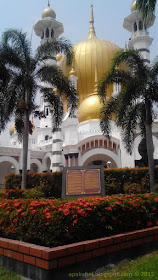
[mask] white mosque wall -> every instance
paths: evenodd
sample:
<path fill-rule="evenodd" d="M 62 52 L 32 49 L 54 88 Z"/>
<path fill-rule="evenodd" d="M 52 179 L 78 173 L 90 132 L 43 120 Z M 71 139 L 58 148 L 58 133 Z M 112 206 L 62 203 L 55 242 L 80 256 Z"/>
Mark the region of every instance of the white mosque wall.
<path fill-rule="evenodd" d="M 84 140 L 89 137 L 93 136 L 97 137 L 96 136 L 102 135 L 101 129 L 100 128 L 100 124 L 99 120 L 90 120 L 92 121 L 87 121 L 83 123 L 79 124 L 78 129 L 78 140 L 79 142 Z"/>
<path fill-rule="evenodd" d="M 78 120 L 77 118 L 73 118 L 70 117 L 66 118 L 63 122 L 61 128 L 62 126 L 63 142 L 63 146 L 76 145 L 78 142 Z"/>
<path fill-rule="evenodd" d="M 128 167 L 130 168 L 135 167 L 135 163 L 134 152 L 133 150 L 131 155 L 127 153 L 126 148 L 125 150 L 124 144 L 121 138 L 120 139 L 120 152 L 121 150 L 120 155 L 121 167 L 124 168 L 124 167 Z"/>

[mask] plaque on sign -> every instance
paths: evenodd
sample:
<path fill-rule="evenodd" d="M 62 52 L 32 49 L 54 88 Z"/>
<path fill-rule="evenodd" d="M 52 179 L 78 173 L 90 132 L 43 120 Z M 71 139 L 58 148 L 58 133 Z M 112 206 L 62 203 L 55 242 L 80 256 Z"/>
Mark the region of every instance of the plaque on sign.
<path fill-rule="evenodd" d="M 103 166 L 89 166 L 85 167 L 74 167 L 64 168 L 63 172 L 62 183 L 62 198 L 65 198 L 69 196 L 78 197 L 83 196 L 100 195 L 104 196 L 105 195 L 104 176 L 104 170 Z"/>

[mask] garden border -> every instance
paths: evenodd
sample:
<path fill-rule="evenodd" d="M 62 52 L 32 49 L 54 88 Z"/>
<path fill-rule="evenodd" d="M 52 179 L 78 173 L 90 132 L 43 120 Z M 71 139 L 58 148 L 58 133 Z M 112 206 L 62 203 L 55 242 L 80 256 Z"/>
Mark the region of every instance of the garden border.
<path fill-rule="evenodd" d="M 63 271 L 67 267 L 71 267 L 73 264 L 73 271 L 76 266 L 76 272 L 78 263 L 83 263 L 88 260 L 92 260 L 95 258 L 102 256 L 107 256 L 113 253 L 119 252 L 126 249 L 132 249 L 138 246 L 144 246 L 153 242 L 157 243 L 158 239 L 158 226 L 148 228 L 121 234 L 115 235 L 108 237 L 85 241 L 57 247 L 51 248 L 28 243 L 21 241 L 13 240 L 5 238 L 0 238 L 0 265 L 2 265 L 29 279 L 37 280 L 62 279 L 59 277 L 58 279 L 58 270 Z M 72 278 L 63 278 L 66 279 L 73 279 Z"/>

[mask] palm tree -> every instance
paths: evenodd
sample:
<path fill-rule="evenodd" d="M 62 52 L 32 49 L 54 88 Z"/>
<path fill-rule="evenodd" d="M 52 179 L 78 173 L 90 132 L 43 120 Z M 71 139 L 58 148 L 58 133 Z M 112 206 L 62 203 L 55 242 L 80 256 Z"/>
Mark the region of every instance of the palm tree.
<path fill-rule="evenodd" d="M 110 137 L 111 131 L 111 120 L 112 114 L 115 114 L 115 119 L 116 125 L 122 128 L 122 138 L 128 153 L 132 152 L 134 137 L 134 133 L 137 126 L 139 126 L 142 138 L 146 139 L 150 180 L 150 188 L 151 192 L 155 192 L 154 167 L 152 130 L 153 114 L 153 102 L 158 102 L 158 58 L 151 67 L 144 64 L 144 61 L 138 51 L 132 50 L 125 50 L 117 53 L 114 57 L 112 67 L 108 74 L 104 75 L 99 85 L 99 94 L 104 103 L 101 114 L 101 121 L 100 123 L 101 129 L 106 137 Z M 105 93 L 106 87 L 114 81 L 121 82 L 121 89 L 117 96 L 113 97 L 106 101 Z M 129 66 L 128 70 L 123 70 L 123 66 L 119 66 L 124 62 Z"/>
<path fill-rule="evenodd" d="M 144 18 L 148 18 L 146 17 L 152 13 L 153 14 L 155 13 L 156 5 L 157 1 L 155 0 L 137 0 L 137 4 L 136 5 L 139 11 L 140 10 L 143 14 Z"/>
<path fill-rule="evenodd" d="M 56 40 L 47 41 L 40 46 L 34 55 L 32 54 L 31 43 L 27 38 L 27 34 L 19 30 L 11 29 L 3 33 L 0 48 L 0 58 L 3 62 L 3 67 L 6 72 L 6 81 L 0 71 L 0 81 L 2 78 L 5 90 L 0 92 L 0 99 L 4 100 L 0 105 L 0 129 L 4 130 L 8 122 L 12 116 L 15 116 L 15 126 L 19 135 L 23 140 L 23 155 L 22 178 L 22 189 L 26 188 L 27 166 L 28 141 L 29 129 L 29 115 L 36 110 L 35 97 L 39 88 L 43 92 L 45 97 L 51 105 L 52 109 L 52 128 L 58 127 L 61 122 L 63 114 L 63 108 L 61 98 L 63 91 L 66 95 L 72 113 L 76 107 L 77 99 L 76 90 L 63 75 L 60 69 L 55 65 L 48 65 L 47 59 L 51 59 L 53 53 L 62 52 L 67 55 L 67 61 L 70 65 L 73 56 L 72 45 L 66 40 L 61 38 Z M 55 85 L 58 89 L 58 95 L 54 94 L 52 89 Z M 41 87 L 41 81 L 49 86 L 46 87 Z"/>

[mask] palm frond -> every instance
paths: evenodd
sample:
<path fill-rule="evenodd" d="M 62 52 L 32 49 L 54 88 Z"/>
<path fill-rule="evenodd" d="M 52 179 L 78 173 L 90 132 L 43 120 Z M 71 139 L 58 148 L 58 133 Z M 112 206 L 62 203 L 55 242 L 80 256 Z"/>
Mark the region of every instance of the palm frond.
<path fill-rule="evenodd" d="M 125 148 L 127 152 L 127 153 L 131 154 L 131 153 L 133 149 L 134 138 L 134 134 L 136 129 L 136 127 L 138 123 L 139 117 L 140 111 L 141 113 L 142 104 L 138 103 L 136 103 L 126 109 L 126 113 L 125 117 L 122 118 L 121 129 L 122 127 L 122 138 Z M 116 121 L 116 122 L 118 126 L 117 119 Z M 120 124 L 120 119 L 119 121 L 119 126 Z"/>
<path fill-rule="evenodd" d="M 52 122 L 52 130 L 59 127 L 62 121 L 63 113 L 63 105 L 61 100 L 61 96 L 53 93 L 52 88 L 41 88 L 41 92 L 43 93 L 45 98 L 47 99 L 51 106 Z"/>
<path fill-rule="evenodd" d="M 117 110 L 117 101 L 118 101 L 116 97 L 115 99 L 111 97 L 104 105 L 101 110 L 100 119 L 100 126 L 101 130 L 106 138 L 110 139 L 111 135 L 111 122 L 112 114 L 116 112 Z"/>
<path fill-rule="evenodd" d="M 43 61 L 47 59 L 54 59 L 54 55 L 59 52 L 65 54 L 67 59 L 67 65 L 71 65 L 74 53 L 73 50 L 72 45 L 69 41 L 64 38 L 59 38 L 55 40 L 55 39 L 48 40 L 39 46 L 37 52 L 37 56 L 39 60 Z"/>
<path fill-rule="evenodd" d="M 146 75 L 147 66 L 144 63 L 143 59 L 141 55 L 142 54 L 138 52 L 140 51 L 134 50 L 122 50 L 118 52 L 117 52 L 112 61 L 112 69 L 116 69 L 122 62 L 125 62 L 129 67 L 132 73 L 140 77 L 139 78 L 139 79 L 144 78 L 144 75 Z"/>
<path fill-rule="evenodd" d="M 31 44 L 29 40 L 27 38 L 27 34 L 21 31 L 22 30 L 13 29 L 9 29 L 3 33 L 2 38 L 2 46 L 5 47 L 10 46 L 20 57 L 22 56 L 26 57 L 24 58 L 30 57 L 31 53 Z"/>
<path fill-rule="evenodd" d="M 137 0 L 136 7 L 137 5 L 137 7 L 143 14 L 144 19 L 146 19 L 150 14 L 154 14 L 155 13 L 156 5 L 157 1 L 155 0 Z"/>
<path fill-rule="evenodd" d="M 53 65 L 44 65 L 39 69 L 38 74 L 40 75 L 41 79 L 44 83 L 48 83 L 52 85 L 52 87 L 56 86 L 60 94 L 64 93 L 68 99 L 69 105 L 73 111 L 76 108 L 77 104 L 77 93 L 75 88 L 71 85 L 70 84 L 67 78 L 67 77 L 64 76 L 61 70 L 57 66 Z"/>

